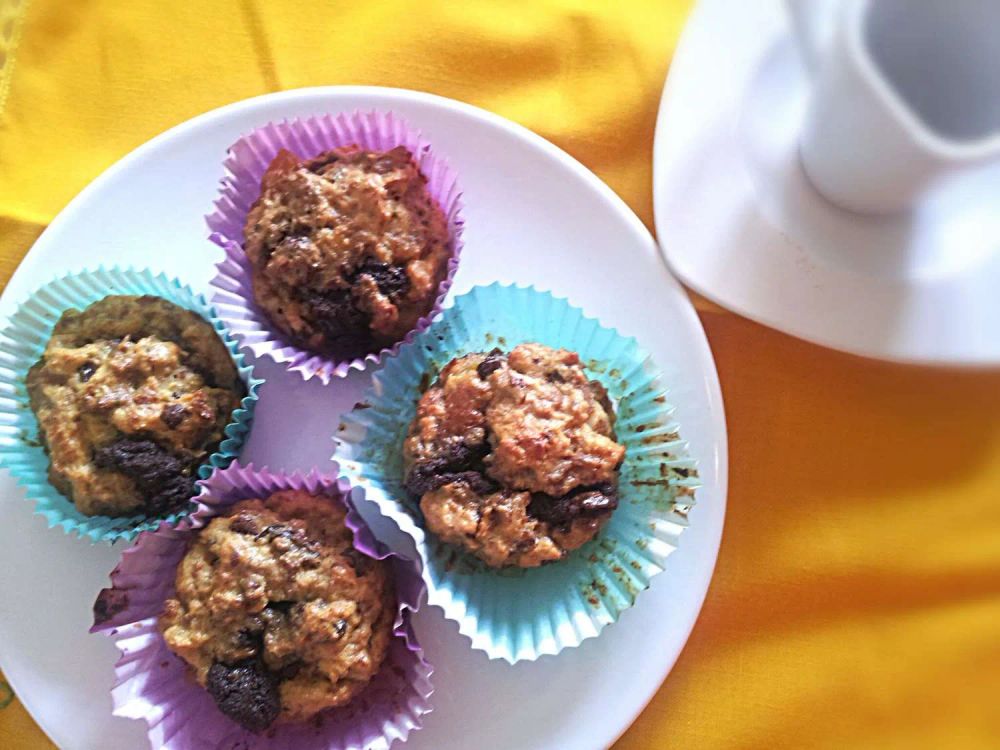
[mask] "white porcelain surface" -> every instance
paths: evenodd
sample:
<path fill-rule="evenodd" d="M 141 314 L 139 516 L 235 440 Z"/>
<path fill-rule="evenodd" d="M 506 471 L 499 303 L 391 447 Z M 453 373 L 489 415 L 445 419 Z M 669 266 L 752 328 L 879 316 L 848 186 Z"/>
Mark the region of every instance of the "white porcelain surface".
<path fill-rule="evenodd" d="M 867 217 L 835 207 L 815 190 L 802 168 L 797 150 L 810 87 L 782 0 L 745 3 L 738 0 L 700 0 L 690 19 L 675 54 L 661 102 L 654 151 L 654 202 L 658 240 L 673 271 L 694 290 L 744 316 L 810 341 L 867 356 L 907 362 L 969 366 L 1000 366 L 1000 214 L 995 197 L 1000 191 L 1000 166 L 985 166 L 941 182 L 904 215 Z"/>
<path fill-rule="evenodd" d="M 663 367 L 683 430 L 705 482 L 679 550 L 634 607 L 596 639 L 559 655 L 512 667 L 475 652 L 438 610 L 426 609 L 416 618 L 420 638 L 436 668 L 434 711 L 405 746 L 415 750 L 597 748 L 607 746 L 631 723 L 672 667 L 696 619 L 713 570 L 723 525 L 727 467 L 725 422 L 714 363 L 699 322 L 683 290 L 665 268 L 650 233 L 612 191 L 568 155 L 523 128 L 481 110 L 441 98 L 390 89 L 330 87 L 275 94 L 231 105 L 174 128 L 123 159 L 79 195 L 44 233 L 16 273 L 0 301 L 0 314 L 9 315 L 19 300 L 55 273 L 97 263 L 129 263 L 162 269 L 204 289 L 222 252 L 207 240 L 203 216 L 213 200 L 226 147 L 242 133 L 269 120 L 358 108 L 391 109 L 408 118 L 460 172 L 466 196 L 466 245 L 453 293 L 493 281 L 530 283 L 563 294 L 605 323 L 637 337 Z M 111 716 L 110 687 L 115 650 L 107 638 L 87 635 L 92 601 L 118 558 L 119 550 L 87 544 L 45 527 L 6 473 L 0 476 L 0 549 L 4 550 L 3 602 L 0 612 L 0 666 L 30 712 L 60 748 L 146 748 L 143 725 Z M 326 387 L 285 373 L 271 362 L 259 362 L 257 371 L 267 379 L 244 458 L 279 469 L 327 465 L 340 412 L 356 403 L 369 378 L 357 372 Z M 395 531 L 373 518 L 381 534 Z"/>
<path fill-rule="evenodd" d="M 891 213 L 910 208 L 942 176 L 991 162 L 1000 154 L 1000 48 L 996 43 L 995 30 L 1000 23 L 1000 5 L 993 0 L 954 0 L 946 4 L 888 0 L 786 0 L 801 53 L 810 70 L 811 94 L 800 137 L 800 151 L 804 169 L 820 192 L 842 207 L 868 213 Z"/>

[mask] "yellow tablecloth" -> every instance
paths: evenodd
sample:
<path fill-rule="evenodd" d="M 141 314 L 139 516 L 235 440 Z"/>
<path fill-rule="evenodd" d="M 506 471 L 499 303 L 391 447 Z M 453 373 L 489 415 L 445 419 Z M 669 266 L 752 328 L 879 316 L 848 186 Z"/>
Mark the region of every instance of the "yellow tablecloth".
<path fill-rule="evenodd" d="M 726 531 L 715 579 L 694 634 L 668 681 L 616 748 L 983 748 L 1000 746 L 1000 374 L 958 374 L 863 361 L 791 339 L 697 301 L 720 369 L 730 428 L 731 486 Z M 651 144 L 657 103 L 669 59 L 689 5 L 684 1 L 362 2 L 210 0 L 194 3 L 153 0 L 30 1 L 21 24 L 0 24 L 0 106 L 0 280 L 5 281 L 39 232 L 78 191 L 116 159 L 162 130 L 208 109 L 266 91 L 318 84 L 365 83 L 422 89 L 477 104 L 520 122 L 560 145 L 603 177 L 651 227 Z M 4 708 L 6 687 L 0 683 L 0 747 L 18 750 L 51 747 L 15 699 Z"/>

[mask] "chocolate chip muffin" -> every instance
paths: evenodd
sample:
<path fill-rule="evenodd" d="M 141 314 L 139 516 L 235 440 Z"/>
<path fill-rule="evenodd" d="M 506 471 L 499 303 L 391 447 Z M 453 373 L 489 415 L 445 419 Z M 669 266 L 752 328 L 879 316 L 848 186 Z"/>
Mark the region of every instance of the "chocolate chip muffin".
<path fill-rule="evenodd" d="M 428 529 L 443 541 L 461 547 L 494 567 L 534 567 L 557 560 L 596 536 L 617 505 L 618 474 L 626 449 L 615 440 L 613 408 L 603 385 L 588 378 L 576 353 L 537 344 L 522 344 L 506 355 L 500 350 L 465 355 L 446 364 L 436 382 L 422 396 L 404 445 L 405 487 L 417 499 Z"/>
<path fill-rule="evenodd" d="M 303 161 L 285 149 L 276 156 L 262 178 L 261 192 L 246 218 L 244 248 L 251 265 L 254 299 L 263 312 L 296 345 L 331 356 L 354 357 L 376 351 L 403 338 L 432 307 L 445 276 L 452 247 L 445 215 L 427 190 L 427 181 L 407 148 L 398 147 L 384 153 L 347 145 Z"/>
<path fill-rule="evenodd" d="M 167 646 L 187 662 L 199 684 L 204 685 L 222 712 L 252 732 L 260 732 L 276 721 L 301 721 L 329 708 L 345 705 L 361 692 L 378 671 L 388 652 L 396 610 L 395 596 L 387 564 L 355 550 L 352 533 L 345 523 L 346 510 L 339 502 L 292 489 L 235 504 L 224 517 L 216 517 L 194 537 L 176 572 L 176 597 L 167 601 L 159 623 Z"/>
<path fill-rule="evenodd" d="M 195 313 L 156 296 L 116 296 L 106 297 L 81 311 L 68 309 L 60 318 L 40 360 L 29 371 L 26 381 L 31 407 L 39 422 L 39 437 L 49 456 L 49 480 L 85 515 L 127 516 L 138 514 L 157 516 L 183 507 L 195 493 L 196 469 L 218 448 L 231 417 L 246 391 L 229 353 L 210 323 Z"/>

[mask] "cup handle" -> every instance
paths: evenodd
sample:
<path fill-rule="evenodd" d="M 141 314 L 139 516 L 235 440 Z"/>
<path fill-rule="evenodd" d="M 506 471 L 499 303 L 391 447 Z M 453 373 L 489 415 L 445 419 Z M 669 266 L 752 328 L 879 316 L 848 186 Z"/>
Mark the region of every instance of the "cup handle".
<path fill-rule="evenodd" d="M 809 72 L 814 72 L 819 66 L 832 40 L 836 14 L 841 4 L 841 0 L 785 0 L 785 4 L 792 23 L 792 30 L 797 42 L 805 66 Z"/>

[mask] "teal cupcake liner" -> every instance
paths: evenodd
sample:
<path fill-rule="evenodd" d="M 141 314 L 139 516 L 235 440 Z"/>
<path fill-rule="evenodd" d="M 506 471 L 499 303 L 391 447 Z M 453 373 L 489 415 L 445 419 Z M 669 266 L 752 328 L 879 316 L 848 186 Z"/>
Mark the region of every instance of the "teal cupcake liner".
<path fill-rule="evenodd" d="M 530 288 L 496 284 L 475 288 L 455 301 L 431 327 L 406 346 L 377 373 L 365 398 L 343 421 L 335 438 L 342 474 L 413 538 L 422 561 L 429 604 L 440 607 L 477 649 L 512 663 L 557 653 L 596 635 L 632 606 L 678 545 L 698 484 L 696 465 L 683 441 L 659 373 L 651 359 L 634 340 L 604 326 L 561 298 Z M 493 569 L 426 532 L 420 512 L 403 488 L 402 445 L 421 393 L 449 360 L 466 353 L 500 347 L 506 350 L 528 341 L 577 351 L 589 374 L 604 385 L 616 407 L 618 440 L 627 447 L 619 486 L 620 504 L 597 537 L 559 562 L 533 569 Z"/>
<path fill-rule="evenodd" d="M 35 502 L 35 512 L 45 517 L 49 525 L 97 542 L 113 542 L 119 539 L 131 540 L 141 532 L 154 529 L 162 523 L 174 526 L 195 507 L 194 501 L 184 510 L 157 519 L 139 515 L 129 517 L 87 516 L 79 512 L 70 500 L 55 489 L 48 481 L 49 459 L 38 439 L 38 423 L 30 407 L 25 380 L 28 370 L 41 356 L 57 321 L 67 308 L 81 309 L 111 294 L 155 295 L 195 312 L 210 322 L 224 342 L 247 388 L 247 395 L 233 414 L 220 447 L 199 469 L 199 478 L 208 478 L 213 468 L 224 468 L 238 455 L 249 432 L 260 386 L 265 382 L 253 376 L 253 371 L 238 346 L 205 298 L 177 280 L 145 270 L 100 267 L 59 277 L 41 287 L 20 304 L 0 335 L 0 463 L 26 490 L 28 499 Z"/>

